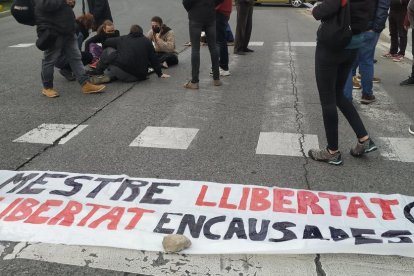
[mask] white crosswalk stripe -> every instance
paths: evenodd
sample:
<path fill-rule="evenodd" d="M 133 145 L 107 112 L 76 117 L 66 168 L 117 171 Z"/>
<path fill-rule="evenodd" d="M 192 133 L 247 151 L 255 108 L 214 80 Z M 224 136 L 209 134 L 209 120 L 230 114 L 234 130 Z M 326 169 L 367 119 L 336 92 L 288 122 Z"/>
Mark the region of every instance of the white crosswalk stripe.
<path fill-rule="evenodd" d="M 160 127 L 153 127 L 149 126 L 129 145 L 132 147 L 146 147 L 155 148 L 178 149 L 187 149 L 197 134 L 199 130 L 198 129 L 184 128 Z"/>
<path fill-rule="evenodd" d="M 35 43 L 22 43 L 20 44 L 9 46 L 9 48 L 27 48 L 35 45 Z"/>
<path fill-rule="evenodd" d="M 303 156 L 302 151 L 303 150 L 306 154 L 310 148 L 319 148 L 319 143 L 317 135 L 304 135 L 304 145 L 302 150 L 300 143 L 301 135 L 296 133 L 289 133 L 267 132 L 260 133 L 258 144 L 256 150 L 256 154 L 270 155 L 291 156 Z"/>
<path fill-rule="evenodd" d="M 20 137 L 14 140 L 13 142 L 25 143 L 46 144 L 52 144 L 61 139 L 58 144 L 64 144 L 77 135 L 87 127 L 87 125 L 63 124 L 43 124 L 32 130 Z"/>

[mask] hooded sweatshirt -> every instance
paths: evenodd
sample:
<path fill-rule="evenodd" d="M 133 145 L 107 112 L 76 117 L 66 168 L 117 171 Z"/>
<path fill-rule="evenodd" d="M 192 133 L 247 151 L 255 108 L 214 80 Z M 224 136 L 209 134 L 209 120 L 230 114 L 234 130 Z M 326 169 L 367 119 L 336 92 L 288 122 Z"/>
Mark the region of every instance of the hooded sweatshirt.
<path fill-rule="evenodd" d="M 228 17 L 230 17 L 232 10 L 232 0 L 224 0 L 222 3 L 217 6 L 216 7 L 216 11 L 221 13 Z"/>

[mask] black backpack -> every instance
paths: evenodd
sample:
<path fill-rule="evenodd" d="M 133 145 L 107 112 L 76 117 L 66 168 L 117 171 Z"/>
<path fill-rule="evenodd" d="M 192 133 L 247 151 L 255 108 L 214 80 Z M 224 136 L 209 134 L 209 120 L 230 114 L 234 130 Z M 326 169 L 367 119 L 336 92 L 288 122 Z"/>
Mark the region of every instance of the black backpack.
<path fill-rule="evenodd" d="M 34 6 L 32 0 L 14 0 L 11 7 L 11 13 L 18 23 L 31 26 L 34 26 L 35 24 Z"/>

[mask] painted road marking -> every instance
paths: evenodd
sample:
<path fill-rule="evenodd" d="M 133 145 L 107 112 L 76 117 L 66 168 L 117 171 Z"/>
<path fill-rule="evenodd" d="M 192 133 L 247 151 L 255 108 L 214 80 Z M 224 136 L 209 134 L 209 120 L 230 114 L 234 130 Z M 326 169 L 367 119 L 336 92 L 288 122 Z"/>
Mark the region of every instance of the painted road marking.
<path fill-rule="evenodd" d="M 11 48 L 27 48 L 32 46 L 36 44 L 34 43 L 22 43 L 20 44 L 9 46 Z"/>
<path fill-rule="evenodd" d="M 64 144 L 77 135 L 87 127 L 87 125 L 65 124 L 43 124 L 32 130 L 20 137 L 14 140 L 13 142 L 25 143 L 48 144 L 52 144 L 66 134 L 71 131 L 68 135 L 60 140 L 58 144 Z"/>
<path fill-rule="evenodd" d="M 156 148 L 179 149 L 187 149 L 192 141 L 195 137 L 199 130 L 200 129 L 188 128 L 159 127 L 148 126 L 130 145 L 132 147 L 145 147 Z"/>
<path fill-rule="evenodd" d="M 293 47 L 316 47 L 316 42 L 290 42 L 290 45 L 289 42 L 276 42 L 275 45 L 281 47 L 285 46 L 289 46 L 289 45 Z"/>
<path fill-rule="evenodd" d="M 249 42 L 248 46 L 263 46 L 264 44 L 264 42 L 254 41 L 250 41 L 252 42 Z"/>
<path fill-rule="evenodd" d="M 404 162 L 414 162 L 414 138 L 399 138 L 383 137 L 379 137 L 380 143 L 380 152 L 382 156 L 390 160 Z"/>
<path fill-rule="evenodd" d="M 265 132 L 261 132 L 259 138 L 258 144 L 256 150 L 256 154 L 271 155 L 292 156 L 296 156 L 300 157 L 303 156 L 300 144 L 301 135 L 296 133 Z M 303 151 L 307 154 L 308 150 L 312 148 L 319 148 L 319 143 L 317 135 L 305 134 L 304 136 Z"/>
<path fill-rule="evenodd" d="M 41 243 L 31 244 L 23 243 L 17 244 L 14 248 L 12 253 L 4 254 L 4 260 L 23 259 L 27 259 L 79 266 L 87 266 L 92 268 L 149 275 L 274 275 L 275 266 L 278 268 L 278 275 L 312 275 L 315 268 L 314 260 L 316 255 L 279 255 L 276 257 L 272 255 L 196 255 L 168 254 L 161 252 L 151 252 L 113 248 L 85 246 L 70 246 L 55 244 L 47 244 Z M 3 253 L 0 247 L 0 256 Z"/>

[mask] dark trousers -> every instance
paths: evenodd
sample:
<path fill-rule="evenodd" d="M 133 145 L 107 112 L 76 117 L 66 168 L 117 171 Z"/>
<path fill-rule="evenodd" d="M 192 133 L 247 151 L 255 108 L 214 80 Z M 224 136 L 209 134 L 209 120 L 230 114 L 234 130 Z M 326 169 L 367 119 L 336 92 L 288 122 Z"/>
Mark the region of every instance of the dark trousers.
<path fill-rule="evenodd" d="M 42 61 L 42 69 L 41 76 L 44 89 L 45 88 L 53 88 L 54 74 L 54 69 L 55 65 L 59 64 L 62 60 L 64 58 L 70 66 L 79 84 L 83 85 L 87 82 L 89 78 L 86 74 L 84 67 L 81 61 L 81 54 L 77 44 L 77 37 L 74 35 L 69 35 L 65 36 L 58 36 L 54 46 L 48 50 L 44 51 L 44 57 Z"/>
<path fill-rule="evenodd" d="M 352 103 L 345 98 L 343 91 L 348 75 L 350 72 L 354 61 L 357 55 L 357 49 L 347 50 L 343 50 L 340 52 L 334 52 L 318 44 L 316 48 L 315 61 L 315 70 L 317 85 L 321 103 L 325 130 L 329 149 L 334 150 L 338 150 L 338 114 L 337 107 L 339 108 L 353 129 L 356 134 L 357 138 L 361 138 L 367 135 L 367 132 L 358 113 Z"/>
<path fill-rule="evenodd" d="M 247 48 L 250 40 L 252 29 L 253 4 L 247 3 L 237 3 L 236 10 L 237 8 L 237 24 L 236 29 L 235 40 L 234 51 L 237 52 L 245 51 Z"/>
<path fill-rule="evenodd" d="M 412 63 L 412 68 L 411 77 L 414 78 L 414 60 Z M 412 45 L 414 45 L 414 29 L 412 29 Z M 414 57 L 414 46 L 412 46 L 412 54 Z"/>
<path fill-rule="evenodd" d="M 102 73 L 111 65 L 116 58 L 117 56 L 117 50 L 113 48 L 109 47 L 103 51 L 103 52 L 97 65 L 96 70 Z"/>
<path fill-rule="evenodd" d="M 228 71 L 229 69 L 228 65 L 229 61 L 228 50 L 226 35 L 226 28 L 228 23 L 229 17 L 219 12 L 216 12 L 216 27 L 217 43 L 217 47 L 219 55 L 219 66 L 224 70 Z"/>
<path fill-rule="evenodd" d="M 192 83 L 199 83 L 200 53 L 200 38 L 202 30 L 204 30 L 207 37 L 207 41 L 211 59 L 213 75 L 214 80 L 219 80 L 219 61 L 216 44 L 216 22 L 214 21 L 207 24 L 193 21 L 189 21 L 189 31 L 192 51 L 191 52 L 192 76 Z"/>
<path fill-rule="evenodd" d="M 389 16 L 389 27 L 391 40 L 390 53 L 393 54 L 405 55 L 405 52 L 407 44 L 407 31 L 404 27 L 403 24 L 406 12 L 403 10 L 399 10 L 395 11 L 391 10 Z"/>
<path fill-rule="evenodd" d="M 164 62 L 166 62 L 168 66 L 170 66 L 177 65 L 179 61 L 178 62 L 178 57 L 175 53 L 157 52 L 156 54 L 161 64 Z"/>

